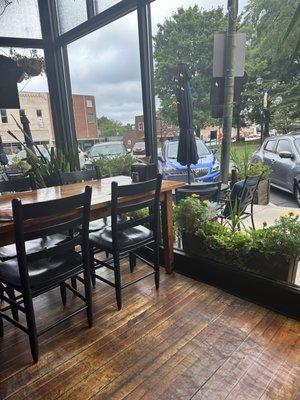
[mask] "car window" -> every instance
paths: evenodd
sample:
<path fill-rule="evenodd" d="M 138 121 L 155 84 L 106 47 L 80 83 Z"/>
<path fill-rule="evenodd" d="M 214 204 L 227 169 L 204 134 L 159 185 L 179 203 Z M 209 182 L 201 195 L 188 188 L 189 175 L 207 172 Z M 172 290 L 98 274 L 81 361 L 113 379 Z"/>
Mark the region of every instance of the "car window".
<path fill-rule="evenodd" d="M 178 141 L 174 142 L 169 143 L 169 145 L 167 151 L 167 157 L 171 159 L 177 159 L 178 147 Z M 198 154 L 199 157 L 207 155 L 211 154 L 210 153 L 209 149 L 206 146 L 201 140 L 198 140 L 196 141 Z"/>
<path fill-rule="evenodd" d="M 275 140 L 271 140 L 267 142 L 264 148 L 266 151 L 273 152 L 275 151 L 276 142 Z"/>
<path fill-rule="evenodd" d="M 300 138 L 297 138 L 294 142 L 294 143 L 299 154 L 300 154 Z"/>
<path fill-rule="evenodd" d="M 96 146 L 92 148 L 90 153 L 91 157 L 96 157 L 102 155 L 114 155 L 123 154 L 124 152 L 124 148 L 122 144 L 115 143 L 113 144 L 107 144 L 99 146 Z"/>
<path fill-rule="evenodd" d="M 279 154 L 281 152 L 288 152 L 292 153 L 292 149 L 289 141 L 287 140 L 279 140 L 277 147 L 277 153 Z"/>

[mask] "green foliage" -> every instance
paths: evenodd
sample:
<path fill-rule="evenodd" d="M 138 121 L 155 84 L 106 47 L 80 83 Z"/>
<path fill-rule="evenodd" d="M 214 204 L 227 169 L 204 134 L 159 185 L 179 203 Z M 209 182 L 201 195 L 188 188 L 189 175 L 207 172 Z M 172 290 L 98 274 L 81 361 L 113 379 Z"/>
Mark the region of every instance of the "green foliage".
<path fill-rule="evenodd" d="M 256 83 L 257 77 L 263 77 L 263 88 L 267 88 L 269 92 L 269 100 L 271 115 L 271 127 L 281 132 L 286 132 L 291 129 L 293 121 L 300 117 L 299 81 L 299 51 L 295 51 L 300 35 L 300 24 L 296 24 L 289 30 L 287 38 L 283 40 L 287 28 L 292 22 L 299 3 L 298 0 L 286 0 L 283 5 L 282 0 L 249 0 L 243 14 L 243 24 L 241 31 L 246 32 L 248 41 L 246 55 L 246 69 L 248 76 L 248 81 L 243 98 L 243 109 L 245 118 L 257 123 L 260 123 L 260 90 Z M 281 96 L 283 100 L 281 104 L 274 102 L 277 96 Z"/>
<path fill-rule="evenodd" d="M 174 219 L 175 229 L 181 232 L 185 232 L 192 233 L 196 231 L 205 221 L 209 221 L 215 219 L 218 214 L 218 206 L 216 203 L 206 202 L 201 202 L 196 194 L 188 197 L 180 200 L 178 204 L 174 208 Z"/>
<path fill-rule="evenodd" d="M 18 156 L 14 156 L 12 159 L 9 167 L 13 169 L 20 170 L 23 174 L 25 177 L 30 171 L 31 167 L 29 163 L 25 160 L 24 159 L 20 159 Z M 0 170 L 1 172 L 5 171 L 5 167 L 4 166 L 0 166 Z"/>
<path fill-rule="evenodd" d="M 110 177 L 120 175 L 131 175 L 131 165 L 137 160 L 130 154 L 126 154 L 124 155 L 119 155 L 112 158 L 105 156 L 100 156 L 92 161 L 93 164 L 99 166 L 101 173 L 103 177 Z"/>
<path fill-rule="evenodd" d="M 132 129 L 130 125 L 124 125 L 120 122 L 118 121 L 112 120 L 104 116 L 103 116 L 99 118 L 98 119 L 98 126 L 101 132 L 101 135 L 106 137 L 122 135 L 124 132 Z"/>
<path fill-rule="evenodd" d="M 239 180 L 245 179 L 247 176 L 262 175 L 262 178 L 267 179 L 271 173 L 271 169 L 268 165 L 261 161 L 251 162 L 252 154 L 249 147 L 245 144 L 243 147 L 239 146 L 240 147 L 233 147 L 231 151 L 231 158 L 233 165 L 237 171 Z"/>
<path fill-rule="evenodd" d="M 191 78 L 191 85 L 194 108 L 194 115 L 195 125 L 200 127 L 205 123 L 212 123 L 216 122 L 210 116 L 210 107 L 209 103 L 210 89 L 210 83 L 212 75 L 213 45 L 213 34 L 226 31 L 226 18 L 221 7 L 210 11 L 204 11 L 199 9 L 197 5 L 186 9 L 181 8 L 161 25 L 158 25 L 158 30 L 155 40 L 155 49 L 154 56 L 156 64 L 156 71 L 155 76 L 157 93 L 161 101 L 161 113 L 165 121 L 169 123 L 177 124 L 177 108 L 175 94 L 175 86 L 174 79 L 176 75 L 179 61 L 186 64 Z"/>

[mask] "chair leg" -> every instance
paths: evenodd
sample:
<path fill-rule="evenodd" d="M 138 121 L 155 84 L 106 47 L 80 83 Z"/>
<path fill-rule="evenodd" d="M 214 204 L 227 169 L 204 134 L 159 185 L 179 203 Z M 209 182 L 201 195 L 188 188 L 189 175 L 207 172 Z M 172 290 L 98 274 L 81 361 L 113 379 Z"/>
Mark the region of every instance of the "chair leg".
<path fill-rule="evenodd" d="M 3 337 L 4 335 L 4 330 L 3 319 L 0 313 L 0 337 Z"/>
<path fill-rule="evenodd" d="M 154 273 L 155 281 L 155 285 L 156 289 L 159 289 L 160 279 L 159 259 L 159 244 L 155 244 L 154 251 L 154 267 L 155 275 Z"/>
<path fill-rule="evenodd" d="M 65 307 L 66 303 L 66 287 L 64 283 L 60 284 L 60 291 L 62 302 Z"/>
<path fill-rule="evenodd" d="M 13 318 L 17 321 L 19 321 L 19 319 L 18 308 L 16 306 L 12 305 L 11 306 L 11 310 Z M 13 301 L 16 301 L 15 291 L 12 289 L 7 287 L 6 289 L 5 289 L 7 293 L 9 298 Z"/>
<path fill-rule="evenodd" d="M 23 294 L 24 300 L 24 304 L 26 312 L 26 316 L 28 331 L 29 338 L 31 350 L 31 352 L 34 363 L 37 363 L 39 358 L 38 338 L 37 333 L 33 304 L 31 296 L 29 296 L 27 292 Z"/>
<path fill-rule="evenodd" d="M 116 297 L 118 310 L 121 310 L 122 306 L 122 295 L 121 282 L 120 263 L 119 255 L 118 253 L 114 253 L 113 257 L 114 259 L 114 265 L 115 283 Z"/>
<path fill-rule="evenodd" d="M 88 324 L 89 328 L 91 328 L 93 324 L 93 318 L 92 301 L 91 282 L 91 277 L 89 271 L 85 271 L 84 274 L 84 280 L 85 296 L 87 308 L 87 314 Z"/>
<path fill-rule="evenodd" d="M 94 256 L 93 247 L 90 247 L 89 251 L 90 261 L 90 265 L 91 277 L 92 285 L 95 289 L 96 283 L 95 271 L 94 264 Z"/>
<path fill-rule="evenodd" d="M 134 270 L 136 266 L 136 258 L 135 254 L 131 252 L 130 254 L 129 252 L 129 257 L 130 271 L 133 272 L 134 272 Z"/>
<path fill-rule="evenodd" d="M 251 218 L 252 226 L 255 231 L 255 228 L 256 230 L 254 221 L 253 208 L 253 203 L 252 201 L 251 208 Z"/>
<path fill-rule="evenodd" d="M 74 278 L 71 278 L 71 284 L 73 288 L 77 290 L 77 282 L 76 277 L 72 277 Z"/>

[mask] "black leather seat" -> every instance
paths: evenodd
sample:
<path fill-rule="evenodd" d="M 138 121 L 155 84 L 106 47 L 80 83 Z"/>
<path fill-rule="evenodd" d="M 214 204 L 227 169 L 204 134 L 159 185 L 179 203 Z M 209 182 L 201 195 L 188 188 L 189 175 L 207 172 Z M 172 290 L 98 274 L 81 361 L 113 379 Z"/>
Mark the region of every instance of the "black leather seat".
<path fill-rule="evenodd" d="M 124 251 L 129 250 L 133 247 L 142 246 L 150 241 L 153 241 L 153 232 L 145 227 L 140 225 L 135 227 L 129 228 L 118 233 L 118 243 L 120 251 Z M 112 227 L 105 227 L 102 231 L 95 233 L 90 234 L 89 238 L 92 245 L 99 248 L 112 253 L 113 248 L 112 233 Z"/>
<path fill-rule="evenodd" d="M 82 256 L 76 252 L 69 252 L 63 256 L 41 259 L 28 263 L 28 272 L 31 289 L 35 291 L 43 288 L 43 284 L 48 286 L 52 284 L 54 285 L 69 277 L 73 274 L 76 275 L 83 270 L 82 264 L 83 264 Z M 16 289 L 20 289 L 21 285 L 19 271 L 18 259 L 16 258 L 0 263 L 0 281 Z"/>
<path fill-rule="evenodd" d="M 37 239 L 26 242 L 25 246 L 26 250 L 26 254 L 32 254 L 41 251 L 41 250 L 53 247 L 57 245 L 62 241 L 66 240 L 67 236 L 62 234 L 56 234 L 54 235 L 48 236 L 44 238 Z M 0 260 L 5 261 L 14 258 L 17 256 L 15 244 L 0 247 Z"/>

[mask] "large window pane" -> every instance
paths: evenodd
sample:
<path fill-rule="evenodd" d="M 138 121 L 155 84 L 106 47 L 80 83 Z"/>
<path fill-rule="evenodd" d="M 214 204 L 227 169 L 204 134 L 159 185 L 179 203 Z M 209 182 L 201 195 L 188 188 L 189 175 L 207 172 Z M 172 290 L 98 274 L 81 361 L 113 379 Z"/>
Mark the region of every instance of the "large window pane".
<path fill-rule="evenodd" d="M 12 0 L 8 2 L 1 0 L 0 3 L 0 36 L 10 37 L 27 38 L 41 38 L 41 32 L 39 14 L 37 0 Z"/>
<path fill-rule="evenodd" d="M 144 134 L 141 122 L 141 129 L 136 129 L 136 121 L 143 121 L 142 95 L 140 70 L 137 13 L 134 12 L 84 37 L 68 46 L 68 51 L 77 137 L 81 148 L 87 150 L 95 143 L 100 141 L 117 142 L 123 143 L 127 149 L 131 149 L 135 142 L 143 141 Z M 107 169 L 102 174 L 107 175 Z"/>
<path fill-rule="evenodd" d="M 57 0 L 57 7 L 58 17 L 60 28 L 60 33 L 64 33 L 75 27 L 80 24 L 87 20 L 87 13 L 86 0 Z"/>

